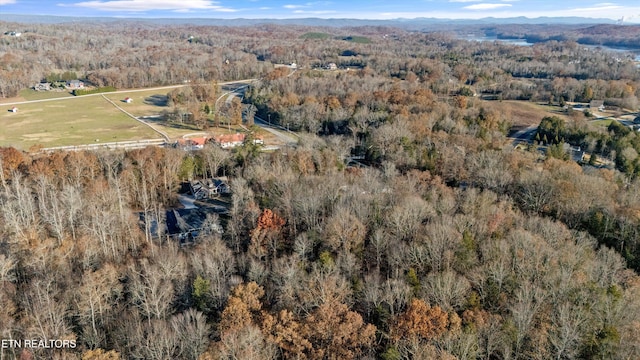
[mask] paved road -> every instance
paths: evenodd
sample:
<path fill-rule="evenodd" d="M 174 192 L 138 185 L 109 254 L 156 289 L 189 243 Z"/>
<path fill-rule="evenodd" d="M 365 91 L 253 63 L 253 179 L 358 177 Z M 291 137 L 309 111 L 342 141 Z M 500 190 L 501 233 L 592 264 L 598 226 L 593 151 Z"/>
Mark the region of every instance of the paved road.
<path fill-rule="evenodd" d="M 105 93 L 90 94 L 78 96 L 63 97 L 47 99 L 33 100 L 14 102 L 8 102 L 6 103 L 0 102 L 0 106 L 4 106 L 24 104 L 33 103 L 43 102 L 58 101 L 63 101 L 68 100 L 77 99 L 90 96 L 99 96 L 103 95 L 124 93 L 139 92 L 158 90 L 162 90 L 171 89 L 188 86 L 191 84 L 180 84 L 178 85 L 172 85 L 157 87 L 139 89 L 135 89 L 121 90 Z M 245 87 L 257 79 L 248 79 L 244 80 L 232 81 L 227 82 L 219 83 L 219 86 L 235 84 L 244 84 L 239 87 Z"/>
<path fill-rule="evenodd" d="M 269 132 L 273 134 L 281 140 L 284 144 L 289 145 L 294 145 L 298 143 L 299 137 L 298 135 L 283 128 L 279 126 L 275 125 L 271 125 L 259 117 L 255 116 L 254 119 L 254 124 Z"/>
<path fill-rule="evenodd" d="M 514 146 L 518 144 L 518 143 L 525 142 L 530 143 L 533 139 L 538 128 L 538 125 L 532 125 L 513 134 L 513 135 L 509 136 L 509 138 L 513 140 L 513 144 Z"/>

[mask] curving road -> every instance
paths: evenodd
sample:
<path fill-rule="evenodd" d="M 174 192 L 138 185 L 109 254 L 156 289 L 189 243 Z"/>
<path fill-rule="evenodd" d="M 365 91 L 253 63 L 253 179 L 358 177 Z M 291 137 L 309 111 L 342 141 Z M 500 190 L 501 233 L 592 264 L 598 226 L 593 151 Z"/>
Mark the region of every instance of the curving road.
<path fill-rule="evenodd" d="M 298 135 L 279 126 L 269 124 L 259 117 L 255 116 L 254 119 L 254 124 L 271 133 L 279 139 L 285 144 L 291 146 L 297 144 L 300 138 Z"/>
<path fill-rule="evenodd" d="M 535 135 L 538 128 L 538 125 L 532 125 L 517 132 L 508 137 L 513 140 L 513 145 L 515 146 L 519 143 L 524 142 L 531 143 L 532 140 Z"/>

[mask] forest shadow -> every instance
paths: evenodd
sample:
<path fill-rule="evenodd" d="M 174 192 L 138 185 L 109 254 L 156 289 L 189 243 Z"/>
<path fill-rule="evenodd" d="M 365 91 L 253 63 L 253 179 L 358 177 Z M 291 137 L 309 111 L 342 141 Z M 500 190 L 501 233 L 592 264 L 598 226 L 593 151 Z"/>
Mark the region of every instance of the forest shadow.
<path fill-rule="evenodd" d="M 141 119 L 149 123 L 170 127 L 170 128 L 186 130 L 202 131 L 203 130 L 192 124 L 182 123 L 178 121 L 165 120 L 162 116 L 148 116 Z"/>
<path fill-rule="evenodd" d="M 144 99 L 144 103 L 149 105 L 160 106 L 167 106 L 168 101 L 168 97 L 165 95 L 155 94 Z"/>

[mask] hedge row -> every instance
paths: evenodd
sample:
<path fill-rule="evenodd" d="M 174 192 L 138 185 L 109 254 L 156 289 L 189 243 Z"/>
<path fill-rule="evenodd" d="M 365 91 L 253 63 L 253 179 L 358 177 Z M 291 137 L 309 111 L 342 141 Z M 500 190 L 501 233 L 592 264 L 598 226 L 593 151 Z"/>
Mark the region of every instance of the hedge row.
<path fill-rule="evenodd" d="M 109 92 L 113 92 L 116 91 L 116 88 L 112 86 L 108 86 L 104 87 L 100 87 L 89 90 L 77 89 L 72 91 L 74 96 L 78 96 L 92 94 Z"/>

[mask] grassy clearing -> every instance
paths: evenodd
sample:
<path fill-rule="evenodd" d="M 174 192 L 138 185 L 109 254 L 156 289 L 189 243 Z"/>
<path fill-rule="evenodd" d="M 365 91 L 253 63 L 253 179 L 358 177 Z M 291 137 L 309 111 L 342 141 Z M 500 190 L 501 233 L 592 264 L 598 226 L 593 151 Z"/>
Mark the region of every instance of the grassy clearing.
<path fill-rule="evenodd" d="M 327 39 L 331 37 L 331 35 L 326 33 L 316 32 L 309 32 L 300 36 L 301 39 Z"/>
<path fill-rule="evenodd" d="M 342 38 L 342 40 L 343 40 L 356 43 L 364 44 L 368 44 L 372 42 L 370 38 L 362 36 L 347 36 Z"/>
<path fill-rule="evenodd" d="M 154 90 L 111 93 L 103 94 L 109 99 L 115 102 L 119 106 L 135 116 L 152 116 L 161 114 L 163 110 L 171 111 L 172 109 L 166 106 L 167 98 L 167 94 L 173 89 L 165 89 L 159 90 Z M 123 101 L 128 97 L 133 100 L 130 104 Z"/>
<path fill-rule="evenodd" d="M 66 90 L 56 91 L 36 91 L 32 89 L 25 89 L 18 94 L 27 101 L 35 100 L 50 99 L 60 98 L 73 97 L 73 96 L 70 92 Z"/>
<path fill-rule="evenodd" d="M 24 150 L 36 145 L 47 147 L 132 140 L 155 138 L 160 136 L 147 127 L 132 119 L 99 96 L 90 96 L 56 101 L 41 102 L 18 105 L 19 113 L 13 113 L 4 109 L 0 114 L 0 146 L 11 146 Z"/>
<path fill-rule="evenodd" d="M 135 91 L 116 93 L 118 94 L 103 94 L 109 99 L 128 112 L 137 117 L 151 117 L 161 115 L 163 111 L 172 111 L 173 109 L 167 106 L 167 95 L 172 89 L 164 89 L 160 90 Z M 179 138 L 186 134 L 199 133 L 203 131 L 189 124 L 173 123 L 167 123 L 159 118 L 149 118 L 144 120 L 151 124 L 156 128 L 164 132 L 171 138 Z M 127 97 L 132 99 L 131 104 L 124 101 Z M 227 127 L 221 128 L 220 133 L 226 131 Z M 234 126 L 231 129 L 235 132 Z"/>
<path fill-rule="evenodd" d="M 481 105 L 489 109 L 494 109 L 507 115 L 511 120 L 512 124 L 512 128 L 519 129 L 539 124 L 543 117 L 548 116 L 555 116 L 567 120 L 568 116 L 557 107 L 546 105 L 537 104 L 532 102 L 511 100 L 506 101 L 492 101 L 484 100 Z"/>
<path fill-rule="evenodd" d="M 74 97 L 71 93 L 67 91 L 36 91 L 32 89 L 25 89 L 20 91 L 18 97 L 10 98 L 0 99 L 0 104 L 4 103 L 8 103 L 24 101 L 39 100 L 48 99 L 63 98 Z"/>
<path fill-rule="evenodd" d="M 614 120 L 612 119 L 604 119 L 600 120 L 597 120 L 589 122 L 594 125 L 599 126 L 606 128 L 608 128 Z"/>
<path fill-rule="evenodd" d="M 157 89 L 153 90 L 136 90 L 98 95 L 74 97 L 67 93 L 37 92 L 30 90 L 23 91 L 22 97 L 42 97 L 38 100 L 50 99 L 52 95 L 65 96 L 59 100 L 55 100 L 17 105 L 19 112 L 13 113 L 8 111 L 12 106 L 0 107 L 0 146 L 11 146 L 23 150 L 28 150 L 33 146 L 50 147 L 158 138 L 159 134 L 128 116 L 104 99 L 103 96 L 114 102 L 118 106 L 136 117 L 151 117 L 144 120 L 174 139 L 190 134 L 206 133 L 212 135 L 228 133 L 245 132 L 242 127 L 225 125 L 210 128 L 205 132 L 190 125 L 177 123 L 166 123 L 159 118 L 163 111 L 172 111 L 167 105 L 166 95 L 172 89 Z M 261 130 L 256 131 L 268 142 L 277 140 L 271 133 Z M 130 104 L 123 100 L 128 97 L 132 99 Z M 15 98 L 10 101 L 25 100 Z"/>

